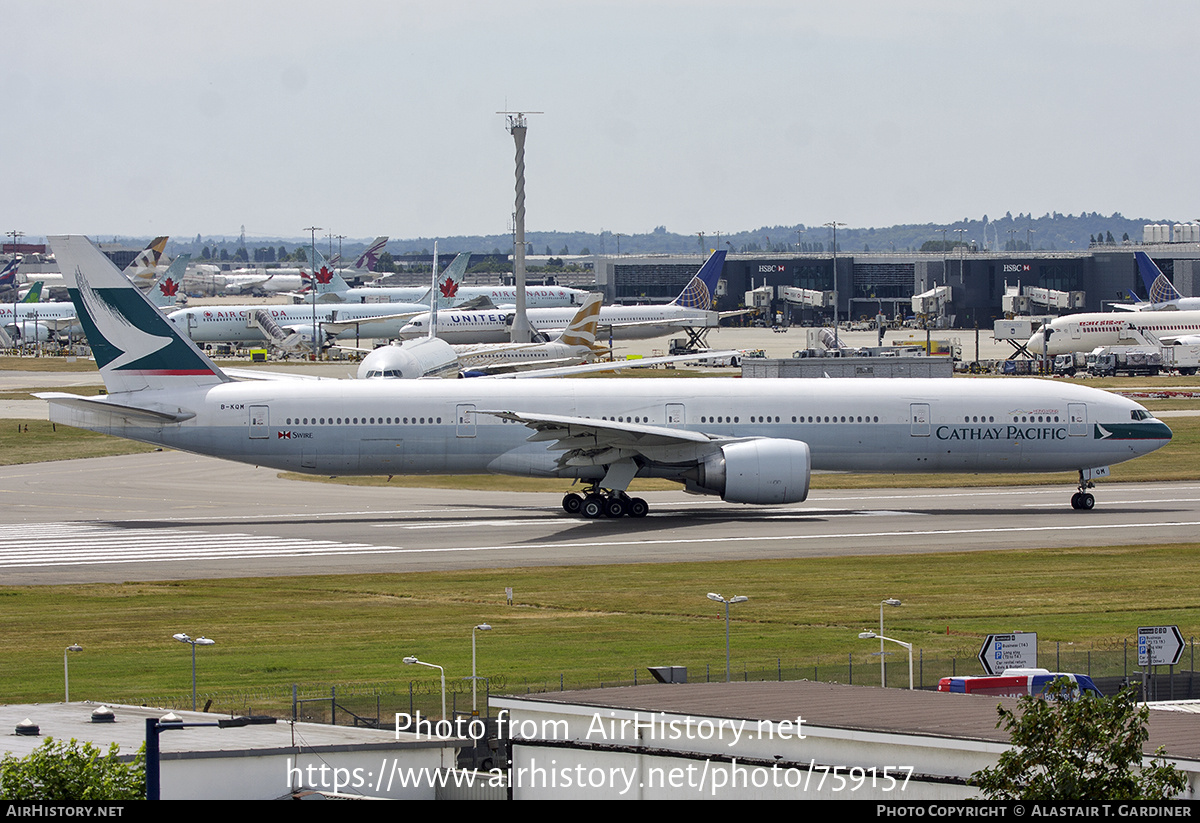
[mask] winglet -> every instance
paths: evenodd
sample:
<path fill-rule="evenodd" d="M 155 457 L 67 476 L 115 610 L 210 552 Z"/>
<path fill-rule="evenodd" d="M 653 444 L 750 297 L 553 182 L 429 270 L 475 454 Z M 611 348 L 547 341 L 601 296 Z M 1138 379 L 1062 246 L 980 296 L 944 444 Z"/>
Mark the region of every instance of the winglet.
<path fill-rule="evenodd" d="M 228 382 L 229 378 L 187 338 L 182 336 L 171 322 L 84 236 L 58 236 L 48 238 L 105 384 L 110 394 L 145 389 L 187 388 Z"/>
<path fill-rule="evenodd" d="M 671 304 L 706 311 L 711 311 L 719 277 L 722 272 L 726 254 L 725 250 L 716 250 L 697 272 L 681 293 Z"/>

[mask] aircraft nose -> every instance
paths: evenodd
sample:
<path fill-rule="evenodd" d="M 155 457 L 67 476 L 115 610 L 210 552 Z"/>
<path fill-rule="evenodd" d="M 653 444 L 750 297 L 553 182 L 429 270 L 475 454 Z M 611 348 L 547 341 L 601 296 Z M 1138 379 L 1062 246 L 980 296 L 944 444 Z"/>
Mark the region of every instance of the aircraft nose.
<path fill-rule="evenodd" d="M 1031 335 L 1026 345 L 1029 351 L 1035 354 L 1040 353 L 1043 348 L 1043 344 L 1044 336 L 1040 330 Z"/>

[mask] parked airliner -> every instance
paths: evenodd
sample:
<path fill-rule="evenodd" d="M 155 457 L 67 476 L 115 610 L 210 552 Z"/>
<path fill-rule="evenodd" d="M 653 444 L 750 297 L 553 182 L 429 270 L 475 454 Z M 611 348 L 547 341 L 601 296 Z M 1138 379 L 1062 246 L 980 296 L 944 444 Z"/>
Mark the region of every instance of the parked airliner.
<path fill-rule="evenodd" d="M 626 493 L 633 477 L 661 477 L 677 481 L 690 491 L 748 504 L 788 504 L 806 499 L 811 470 L 886 472 L 1079 472 L 1080 487 L 1073 498 L 1075 508 L 1092 508 L 1091 477 L 1106 475 L 1108 466 L 1154 451 L 1170 442 L 1171 430 L 1134 401 L 1087 387 L 1033 379 L 803 379 L 391 380 L 233 381 L 156 309 L 84 236 L 51 237 L 108 392 L 99 398 L 44 392 L 53 421 L 181 450 L 280 469 L 319 474 L 401 474 L 494 473 L 582 480 L 589 484 L 588 495 L 566 494 L 562 508 L 589 517 L 645 516 L 647 503 Z"/>
<path fill-rule="evenodd" d="M 712 254 L 673 301 L 664 305 L 605 306 L 600 309 L 599 326 L 611 328 L 613 339 L 648 339 L 685 328 L 711 328 L 718 324 L 720 315 L 712 310 L 716 286 L 723 268 L 726 252 L 719 250 Z M 509 341 L 513 316 L 512 311 L 491 309 L 475 311 L 450 310 L 438 313 L 438 336 L 450 343 L 464 344 L 479 343 L 500 343 Z M 569 308 L 531 308 L 527 313 L 529 323 L 539 334 L 548 335 L 560 332 L 571 320 L 575 310 Z M 422 314 L 412 319 L 401 331 L 402 340 L 426 336 L 430 315 Z"/>
<path fill-rule="evenodd" d="M 1184 297 L 1174 286 L 1166 276 L 1146 253 L 1139 251 L 1134 253 L 1137 267 L 1147 288 L 1148 299 L 1130 304 L 1114 304 L 1114 308 L 1127 311 L 1176 310 L 1200 310 L 1200 297 Z"/>
<path fill-rule="evenodd" d="M 1029 338 L 1026 346 L 1033 355 L 1041 355 L 1048 328 L 1049 340 L 1045 350 L 1049 356 L 1074 352 L 1089 352 L 1098 347 L 1126 344 L 1132 345 L 1138 342 L 1131 332 L 1151 335 L 1163 344 L 1196 345 L 1200 332 L 1200 311 L 1165 310 L 1112 313 L 1080 313 L 1059 317 L 1046 324 Z"/>

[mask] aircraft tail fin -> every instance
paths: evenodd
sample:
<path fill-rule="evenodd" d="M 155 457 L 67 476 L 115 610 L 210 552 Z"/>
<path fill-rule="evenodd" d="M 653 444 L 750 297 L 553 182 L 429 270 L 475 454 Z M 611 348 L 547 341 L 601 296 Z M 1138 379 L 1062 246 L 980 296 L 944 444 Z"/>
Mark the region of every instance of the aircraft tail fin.
<path fill-rule="evenodd" d="M 1155 304 L 1167 303 L 1183 297 L 1147 254 L 1140 252 L 1135 252 L 1135 257 L 1139 271 L 1148 290 L 1148 302 Z"/>
<path fill-rule="evenodd" d="M 19 261 L 15 258 L 3 267 L 0 273 L 0 291 L 6 291 L 17 287 L 16 278 L 19 265 Z"/>
<path fill-rule="evenodd" d="M 727 251 L 718 250 L 713 252 L 676 299 L 672 301 L 672 305 L 698 309 L 711 312 L 719 278 L 722 271 Z"/>
<path fill-rule="evenodd" d="M 597 330 L 600 310 L 603 295 L 599 293 L 591 293 L 585 300 L 557 341 L 565 345 L 593 347 L 596 341 Z"/>
<path fill-rule="evenodd" d="M 381 254 L 388 241 L 388 236 L 381 236 L 376 238 L 370 246 L 355 260 L 353 268 L 362 271 L 369 271 L 373 272 Z"/>
<path fill-rule="evenodd" d="M 157 279 L 159 266 L 163 263 L 163 257 L 168 236 L 160 236 L 153 239 L 134 259 L 125 270 L 126 274 L 135 282 L 146 283 Z"/>
<path fill-rule="evenodd" d="M 36 281 L 31 286 L 25 296 L 21 301 L 23 303 L 36 303 L 40 302 L 44 285 L 44 281 Z"/>
<path fill-rule="evenodd" d="M 451 305 L 456 297 L 469 261 L 470 254 L 465 252 L 458 254 L 442 273 L 437 280 L 439 292 L 439 306 L 444 307 Z"/>
<path fill-rule="evenodd" d="M 164 311 L 175 307 L 179 288 L 187 265 L 191 258 L 191 253 L 178 256 L 167 269 L 151 286 L 149 290 L 149 296 L 152 303 Z"/>
<path fill-rule="evenodd" d="M 228 382 L 229 378 L 185 336 L 85 236 L 56 236 L 49 239 L 103 380 L 110 394 L 148 389 L 190 388 Z"/>

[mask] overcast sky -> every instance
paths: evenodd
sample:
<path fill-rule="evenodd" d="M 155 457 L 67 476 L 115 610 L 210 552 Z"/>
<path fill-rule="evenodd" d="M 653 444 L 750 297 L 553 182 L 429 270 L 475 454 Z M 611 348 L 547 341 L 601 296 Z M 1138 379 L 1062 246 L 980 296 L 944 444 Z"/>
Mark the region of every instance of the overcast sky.
<path fill-rule="evenodd" d="M 0 200 L 0 231 L 136 236 L 179 235 L 301 236 L 310 224 L 351 237 L 429 237 L 507 232 L 513 209 L 513 143 L 498 110 L 531 110 L 527 146 L 527 229 L 643 233 L 659 225 L 685 234 L 837 220 L 855 227 L 947 221 L 990 214 L 1094 211 L 1181 221 L 1200 216 L 1195 43 L 1200 7 L 1196 2 L 809 2 L 781 1 L 433 2 L 164 2 L 4 0 L 0 11 L 7 35 L 0 96 L 4 196 Z"/>

